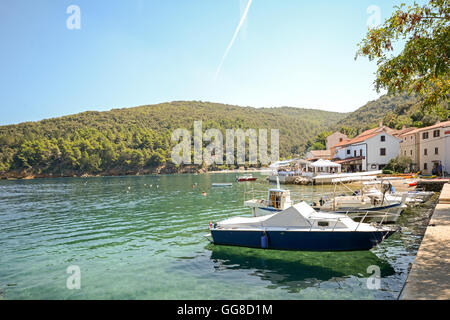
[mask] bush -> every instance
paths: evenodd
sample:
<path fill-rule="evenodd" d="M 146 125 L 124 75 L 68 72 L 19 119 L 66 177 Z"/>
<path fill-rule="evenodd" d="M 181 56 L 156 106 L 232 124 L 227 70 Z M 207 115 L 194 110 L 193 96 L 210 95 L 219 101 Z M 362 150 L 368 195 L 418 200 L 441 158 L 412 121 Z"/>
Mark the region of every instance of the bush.
<path fill-rule="evenodd" d="M 404 156 L 398 156 L 395 158 L 391 159 L 387 166 L 385 168 L 386 171 L 391 171 L 396 172 L 403 173 L 406 171 L 410 171 L 411 166 L 412 162 L 411 158 Z M 383 172 L 384 174 L 384 169 Z"/>

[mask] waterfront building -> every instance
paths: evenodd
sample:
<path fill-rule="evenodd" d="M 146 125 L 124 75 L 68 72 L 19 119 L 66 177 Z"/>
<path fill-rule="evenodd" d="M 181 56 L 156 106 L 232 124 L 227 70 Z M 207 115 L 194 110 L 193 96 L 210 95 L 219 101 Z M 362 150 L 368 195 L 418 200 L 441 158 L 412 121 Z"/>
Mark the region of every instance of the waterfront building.
<path fill-rule="evenodd" d="M 332 158 L 331 151 L 329 150 L 310 150 L 310 151 L 306 153 L 306 159 L 309 161 L 316 161 L 320 159 L 327 160 L 331 160 Z"/>
<path fill-rule="evenodd" d="M 412 160 L 412 162 L 410 170 L 414 172 L 420 170 L 419 134 L 419 129 L 414 129 L 404 133 L 398 136 L 401 140 L 400 145 L 400 155 L 408 157 Z"/>
<path fill-rule="evenodd" d="M 329 150 L 334 146 L 346 140 L 349 140 L 348 136 L 338 131 L 336 131 L 327 137 L 326 142 L 326 149 Z"/>
<path fill-rule="evenodd" d="M 397 130 L 384 126 L 380 123 L 379 127 L 367 130 L 356 137 L 352 139 L 343 141 L 332 147 L 333 152 L 334 161 L 342 165 L 343 171 L 350 172 L 382 170 L 388 164 L 391 159 L 397 157 L 399 154 L 401 139 L 397 138 L 399 134 L 403 133 L 403 130 Z"/>
<path fill-rule="evenodd" d="M 450 121 L 446 121 L 444 122 L 440 122 L 432 126 L 418 129 L 416 134 L 416 139 L 418 140 L 419 168 L 423 173 L 428 174 L 438 173 L 433 170 L 441 166 L 442 169 L 442 173 L 450 173 Z"/>

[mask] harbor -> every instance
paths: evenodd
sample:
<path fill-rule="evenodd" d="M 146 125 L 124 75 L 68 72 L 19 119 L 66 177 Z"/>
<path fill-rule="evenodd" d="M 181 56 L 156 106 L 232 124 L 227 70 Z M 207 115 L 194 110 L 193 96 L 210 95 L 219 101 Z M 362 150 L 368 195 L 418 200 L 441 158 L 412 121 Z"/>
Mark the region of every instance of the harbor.
<path fill-rule="evenodd" d="M 0 181 L 1 214 L 0 241 L 3 249 L 0 276 L 0 299 L 148 299 L 368 299 L 394 300 L 399 298 L 408 273 L 409 265 L 413 263 L 423 235 L 428 226 L 429 212 L 434 209 L 434 198 L 424 204 L 409 209 L 400 215 L 395 224 L 403 229 L 397 232 L 370 250 L 354 251 L 309 251 L 271 250 L 210 244 L 203 236 L 208 230 L 208 220 L 219 221 L 237 216 L 251 217 L 251 209 L 244 206 L 245 193 L 255 192 L 267 195 L 268 188 L 276 188 L 275 184 L 268 184 L 262 173 L 252 173 L 256 181 L 236 182 L 237 173 L 216 173 L 122 177 L 72 178 L 13 181 Z M 331 185 L 318 186 L 286 185 L 294 202 L 319 198 L 323 193 L 334 191 Z M 67 290 L 65 286 L 67 274 L 66 269 L 71 265 L 80 266 L 82 290 Z M 371 266 L 380 267 L 381 290 L 368 289 L 366 282 L 371 275 L 366 269 Z M 233 186 L 213 187 L 213 183 L 227 183 Z"/>

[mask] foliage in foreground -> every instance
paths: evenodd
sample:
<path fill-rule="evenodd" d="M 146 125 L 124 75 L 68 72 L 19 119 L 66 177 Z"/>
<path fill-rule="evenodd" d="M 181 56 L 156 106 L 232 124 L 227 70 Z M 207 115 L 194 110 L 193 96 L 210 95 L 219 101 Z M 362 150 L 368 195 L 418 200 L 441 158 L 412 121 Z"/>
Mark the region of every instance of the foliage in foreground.
<path fill-rule="evenodd" d="M 420 98 L 421 105 L 428 110 L 434 109 L 438 113 L 449 107 L 447 103 L 450 87 L 450 4 L 448 0 L 430 0 L 427 4 L 421 5 L 415 3 L 411 6 L 401 5 L 396 7 L 397 11 L 380 26 L 369 30 L 366 36 L 359 45 L 357 56 L 364 56 L 377 61 L 378 69 L 376 75 L 375 86 L 377 90 L 387 89 L 390 94 L 407 92 Z M 392 53 L 395 46 L 405 42 L 403 50 L 396 57 Z"/>

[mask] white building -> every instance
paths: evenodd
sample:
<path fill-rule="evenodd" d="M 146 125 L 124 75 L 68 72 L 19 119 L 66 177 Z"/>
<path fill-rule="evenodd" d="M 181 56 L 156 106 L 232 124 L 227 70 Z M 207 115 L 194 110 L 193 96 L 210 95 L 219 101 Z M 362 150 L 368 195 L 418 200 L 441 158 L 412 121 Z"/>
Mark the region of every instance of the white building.
<path fill-rule="evenodd" d="M 443 122 L 439 122 L 433 126 L 417 129 L 417 136 L 418 146 L 417 150 L 419 155 L 419 169 L 426 174 L 433 174 L 434 169 L 436 169 L 438 165 L 442 166 L 442 173 L 450 174 L 450 121 Z"/>
<path fill-rule="evenodd" d="M 343 141 L 336 145 L 332 148 L 336 162 L 341 164 L 344 171 L 351 172 L 380 170 L 386 166 L 392 158 L 398 157 L 400 150 L 400 139 L 396 136 L 402 132 L 383 126 L 366 131 L 354 138 L 349 140 Z"/>

